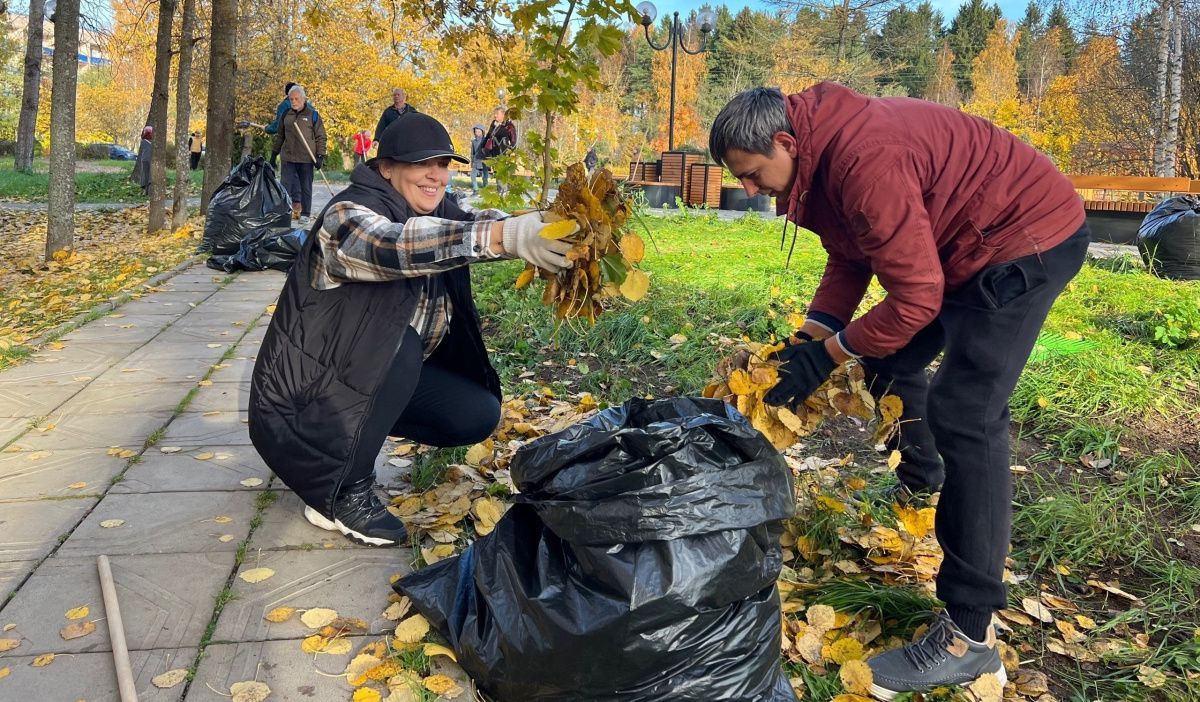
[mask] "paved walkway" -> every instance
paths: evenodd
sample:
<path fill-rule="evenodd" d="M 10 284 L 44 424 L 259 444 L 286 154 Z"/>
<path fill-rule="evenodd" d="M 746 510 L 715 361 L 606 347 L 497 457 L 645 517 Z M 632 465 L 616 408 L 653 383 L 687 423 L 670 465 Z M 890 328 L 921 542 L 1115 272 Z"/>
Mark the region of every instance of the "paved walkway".
<path fill-rule="evenodd" d="M 0 373 L 0 562 L 0 639 L 19 639 L 20 645 L 0 654 L 0 700 L 119 700 L 95 556 L 110 556 L 140 700 L 224 701 L 233 683 L 257 679 L 270 685 L 273 700 L 349 700 L 352 689 L 341 674 L 351 655 L 304 655 L 299 642 L 312 633 L 295 618 L 279 625 L 264 621 L 263 614 L 276 607 L 323 607 L 367 621 L 373 635 L 396 626 L 384 618 L 391 575 L 409 571 L 409 551 L 359 548 L 340 536 L 311 527 L 301 517 L 299 500 L 276 481 L 250 445 L 246 423 L 248 379 L 284 275 L 268 271 L 228 277 L 197 265 L 172 278 L 156 291 L 76 330 L 23 365 Z M 167 670 L 192 667 L 210 629 L 211 636 L 193 680 L 165 690 L 150 681 Z M 67 641 L 60 635 L 69 609 L 86 606 L 96 631 Z M 257 566 L 272 568 L 276 575 L 253 585 L 235 576 Z M 56 653 L 50 664 L 37 668 L 35 658 Z"/>

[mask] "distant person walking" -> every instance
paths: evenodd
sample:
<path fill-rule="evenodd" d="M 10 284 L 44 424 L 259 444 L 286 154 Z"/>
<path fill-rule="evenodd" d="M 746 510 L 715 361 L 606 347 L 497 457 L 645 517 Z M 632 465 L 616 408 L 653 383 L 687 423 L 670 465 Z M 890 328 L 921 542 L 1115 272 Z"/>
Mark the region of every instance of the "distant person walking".
<path fill-rule="evenodd" d="M 583 160 L 584 165 L 587 171 L 590 173 L 594 171 L 598 163 L 598 157 L 596 153 L 594 143 L 587 152 Z"/>
<path fill-rule="evenodd" d="M 417 112 L 419 111 L 411 105 L 407 103 L 407 92 L 402 88 L 396 87 L 392 92 L 393 104 L 388 106 L 383 112 L 373 133 L 377 139 L 390 124 L 402 115 Z M 372 141 L 372 147 L 378 147 L 378 141 Z"/>
<path fill-rule="evenodd" d="M 189 149 L 190 169 L 194 171 L 198 169 L 203 151 L 203 143 L 200 131 L 195 131 L 190 135 L 188 145 Z"/>
<path fill-rule="evenodd" d="M 470 152 L 471 158 L 471 168 L 470 175 L 472 192 L 478 192 L 477 181 L 477 176 L 482 176 L 482 187 L 486 188 L 488 181 L 488 169 L 484 161 L 482 149 L 484 142 L 485 130 L 482 124 L 476 124 L 473 128 L 473 135 Z"/>
<path fill-rule="evenodd" d="M 298 220 L 299 226 L 306 226 L 311 215 L 312 199 L 312 186 L 314 171 L 323 168 L 326 152 L 327 139 L 325 130 L 308 101 L 303 86 L 293 85 L 289 92 L 290 108 L 285 111 L 273 141 L 273 152 L 281 156 L 283 182 L 293 202 L 293 220 Z"/>
<path fill-rule="evenodd" d="M 354 160 L 355 166 L 359 165 L 365 162 L 367 155 L 370 150 L 372 141 L 369 133 L 365 130 L 361 130 L 354 135 L 353 140 L 354 152 L 355 156 Z"/>
<path fill-rule="evenodd" d="M 150 184 L 150 170 L 152 155 L 153 126 L 147 125 L 142 130 L 140 143 L 131 176 L 131 180 L 147 194 Z"/>
<path fill-rule="evenodd" d="M 494 112 L 493 119 L 485 135 L 482 150 L 482 154 L 487 168 L 486 160 L 502 156 L 515 148 L 517 141 L 517 132 L 515 124 L 507 118 L 507 110 L 503 107 L 497 107 Z M 497 188 L 504 193 L 504 186 L 497 180 Z"/>

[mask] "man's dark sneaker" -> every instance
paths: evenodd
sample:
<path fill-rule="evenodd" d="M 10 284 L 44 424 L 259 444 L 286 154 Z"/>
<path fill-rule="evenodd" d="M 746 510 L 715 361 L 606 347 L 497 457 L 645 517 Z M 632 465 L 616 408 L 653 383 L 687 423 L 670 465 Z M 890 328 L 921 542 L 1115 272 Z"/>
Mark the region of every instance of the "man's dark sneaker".
<path fill-rule="evenodd" d="M 310 506 L 306 506 L 304 516 L 313 525 L 326 530 L 339 532 L 362 544 L 374 546 L 393 546 L 406 542 L 408 538 L 407 530 L 401 520 L 389 512 L 372 488 L 372 479 L 355 486 L 345 486 L 334 502 L 334 514 L 327 515 Z"/>
<path fill-rule="evenodd" d="M 882 653 L 866 660 L 873 674 L 872 695 L 879 700 L 890 701 L 902 693 L 924 691 L 943 685 L 965 685 L 988 673 L 995 674 L 1003 688 L 1007 681 L 1007 676 L 999 655 L 994 627 L 989 626 L 987 639 L 983 643 L 970 640 L 945 612 L 938 614 L 928 630 L 922 638 L 901 648 Z"/>

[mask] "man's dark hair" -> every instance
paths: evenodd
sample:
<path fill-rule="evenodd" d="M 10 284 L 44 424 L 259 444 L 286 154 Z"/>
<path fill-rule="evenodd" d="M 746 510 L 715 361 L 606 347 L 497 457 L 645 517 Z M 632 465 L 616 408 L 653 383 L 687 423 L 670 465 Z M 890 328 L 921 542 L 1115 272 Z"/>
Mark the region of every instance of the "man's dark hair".
<path fill-rule="evenodd" d="M 287 82 L 285 88 L 285 97 L 290 95 L 290 91 L 292 87 L 296 85 L 296 83 L 292 82 Z"/>
<path fill-rule="evenodd" d="M 718 114 L 710 130 L 709 145 L 710 155 L 716 162 L 723 165 L 726 154 L 732 149 L 737 149 L 750 153 L 768 155 L 772 154 L 774 134 L 781 132 L 792 134 L 793 130 L 787 115 L 785 99 L 781 91 L 775 88 L 758 87 L 741 92 L 729 101 Z"/>

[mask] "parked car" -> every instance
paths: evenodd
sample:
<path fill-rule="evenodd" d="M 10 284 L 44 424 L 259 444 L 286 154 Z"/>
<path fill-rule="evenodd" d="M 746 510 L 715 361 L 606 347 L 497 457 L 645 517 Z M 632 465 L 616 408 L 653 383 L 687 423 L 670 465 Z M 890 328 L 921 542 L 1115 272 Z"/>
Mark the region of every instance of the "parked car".
<path fill-rule="evenodd" d="M 132 151 L 126 148 L 116 145 L 110 145 L 109 153 L 109 157 L 114 160 L 132 161 L 136 159 L 136 154 Z"/>

